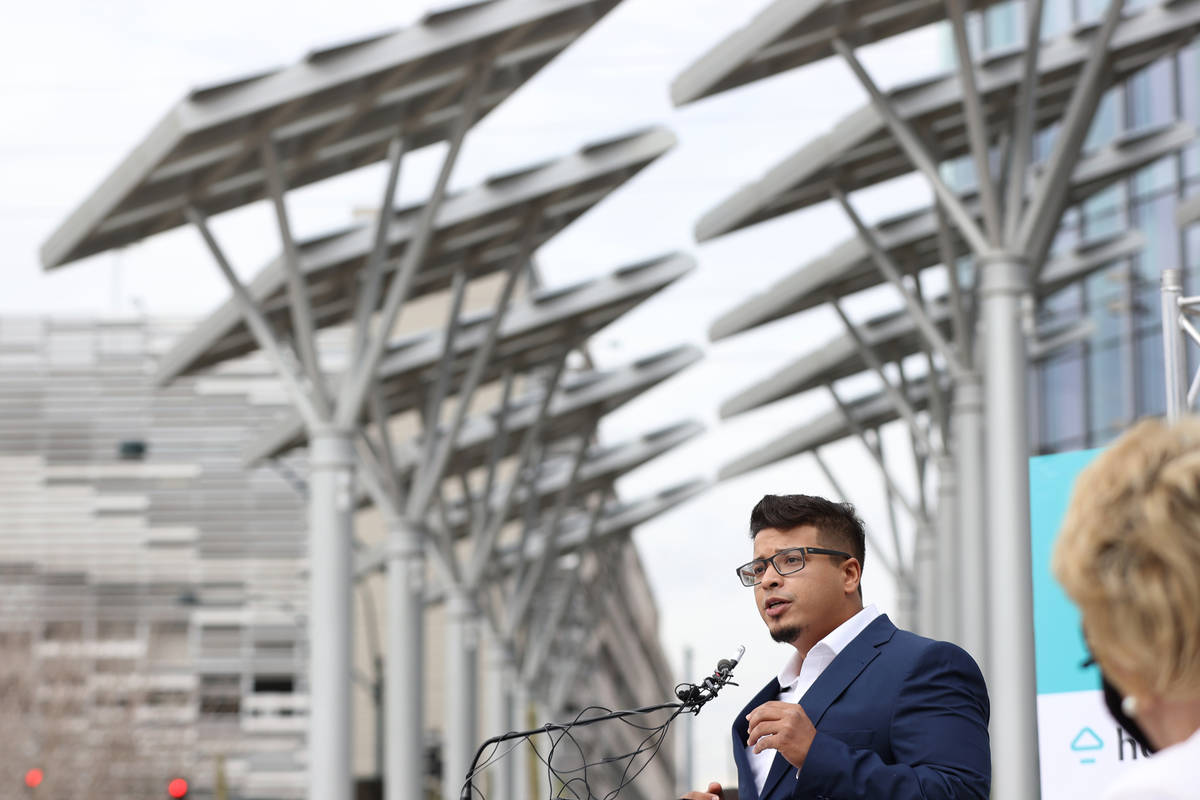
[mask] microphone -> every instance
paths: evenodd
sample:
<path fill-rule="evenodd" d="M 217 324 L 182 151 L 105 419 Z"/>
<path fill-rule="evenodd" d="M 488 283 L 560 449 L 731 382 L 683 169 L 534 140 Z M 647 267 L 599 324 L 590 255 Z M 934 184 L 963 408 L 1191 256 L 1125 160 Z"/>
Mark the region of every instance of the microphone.
<path fill-rule="evenodd" d="M 676 687 L 676 695 L 683 705 L 683 710 L 698 714 L 701 707 L 708 702 L 715 698 L 720 689 L 727 685 L 738 685 L 731 680 L 732 671 L 741 659 L 745 651 L 745 646 L 739 646 L 737 653 L 733 659 L 720 659 L 713 673 L 701 681 L 699 685 L 686 683 L 681 684 Z"/>
<path fill-rule="evenodd" d="M 745 651 L 745 646 L 739 646 L 736 656 L 732 659 L 720 659 L 717 664 L 716 672 L 721 675 L 728 678 L 733 669 L 739 662 Z"/>

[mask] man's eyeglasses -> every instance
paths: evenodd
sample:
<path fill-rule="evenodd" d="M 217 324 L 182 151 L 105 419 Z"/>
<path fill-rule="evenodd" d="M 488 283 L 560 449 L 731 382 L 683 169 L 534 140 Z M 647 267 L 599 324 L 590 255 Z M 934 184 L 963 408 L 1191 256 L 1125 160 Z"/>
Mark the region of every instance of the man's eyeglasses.
<path fill-rule="evenodd" d="M 803 569 L 806 563 L 806 555 L 829 555 L 847 559 L 854 558 L 851 554 L 836 550 L 814 547 L 796 547 L 782 550 L 765 559 L 755 559 L 735 569 L 743 586 L 751 587 L 760 583 L 769 563 L 780 576 L 795 573 Z"/>

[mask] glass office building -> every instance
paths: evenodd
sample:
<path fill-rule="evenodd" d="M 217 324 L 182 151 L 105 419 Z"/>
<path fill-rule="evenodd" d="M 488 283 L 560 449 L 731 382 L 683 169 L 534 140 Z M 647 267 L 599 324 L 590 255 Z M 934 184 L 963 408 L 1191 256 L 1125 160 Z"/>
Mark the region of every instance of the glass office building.
<path fill-rule="evenodd" d="M 1140 230 L 1147 240 L 1143 251 L 1045 299 L 1038 310 L 1038 321 L 1055 325 L 1090 319 L 1094 329 L 1086 341 L 1061 350 L 1034 366 L 1031 376 L 1031 433 L 1036 453 L 1052 453 L 1104 445 L 1136 419 L 1165 412 L 1164 372 L 1159 287 L 1162 269 L 1183 269 L 1186 293 L 1200 293 L 1200 230 L 1179 231 L 1174 214 L 1180 199 L 1195 193 L 1200 179 L 1200 147 L 1194 145 L 1143 169 L 1066 213 L 1055 247 L 1063 247 L 1129 230 Z M 1200 45 L 1194 44 L 1159 60 L 1124 83 L 1109 88 L 1100 106 L 1086 145 L 1089 150 L 1112 140 L 1181 120 L 1200 127 Z M 1024 1 L 998 3 L 975 17 L 972 33 L 977 52 L 996 53 L 1020 47 L 1026 25 Z M 1108 0 L 1045 0 L 1043 38 L 1051 38 L 1098 21 L 1109 5 Z M 1037 157 L 1047 156 L 1055 133 L 1053 129 L 1038 135 Z M 1149 4 L 1146 0 L 1129 0 L 1127 12 Z"/>

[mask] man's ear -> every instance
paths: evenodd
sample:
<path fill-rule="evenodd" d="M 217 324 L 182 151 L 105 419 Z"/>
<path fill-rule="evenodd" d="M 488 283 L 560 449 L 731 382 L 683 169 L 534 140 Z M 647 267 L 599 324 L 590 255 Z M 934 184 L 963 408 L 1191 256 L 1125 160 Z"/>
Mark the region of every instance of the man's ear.
<path fill-rule="evenodd" d="M 843 561 L 842 568 L 844 583 L 844 589 L 847 594 L 853 593 L 857 593 L 859 585 L 861 581 L 861 563 L 855 558 L 850 558 Z"/>

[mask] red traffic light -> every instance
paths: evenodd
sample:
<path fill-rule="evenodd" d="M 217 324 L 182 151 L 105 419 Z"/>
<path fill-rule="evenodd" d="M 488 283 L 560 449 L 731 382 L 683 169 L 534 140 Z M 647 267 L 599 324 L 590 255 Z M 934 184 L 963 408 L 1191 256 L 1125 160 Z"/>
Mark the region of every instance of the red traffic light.
<path fill-rule="evenodd" d="M 175 778 L 168 784 L 168 793 L 170 797 L 178 800 L 186 797 L 188 790 L 188 785 L 185 779 L 179 778 Z"/>
<path fill-rule="evenodd" d="M 44 776 L 43 771 L 39 768 L 32 768 L 25 773 L 24 780 L 26 786 L 30 788 L 36 788 L 42 783 Z"/>

